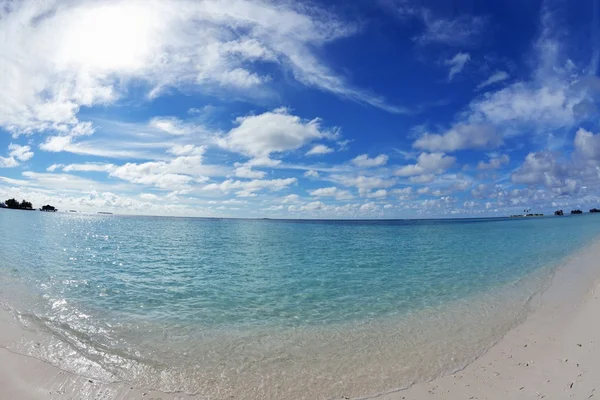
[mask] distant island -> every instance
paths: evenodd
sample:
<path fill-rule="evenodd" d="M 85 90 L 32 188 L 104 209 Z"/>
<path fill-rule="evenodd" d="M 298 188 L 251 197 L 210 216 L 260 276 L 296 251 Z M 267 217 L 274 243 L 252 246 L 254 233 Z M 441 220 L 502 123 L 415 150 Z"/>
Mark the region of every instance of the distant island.
<path fill-rule="evenodd" d="M 0 203 L 0 208 L 33 211 L 34 209 L 32 203 L 23 199 L 21 202 L 18 201 L 14 198 L 6 200 L 5 202 Z M 49 205 L 45 205 L 38 210 L 46 212 L 55 212 L 58 210 L 53 206 Z"/>
<path fill-rule="evenodd" d="M 537 213 L 531 213 L 531 209 L 525 209 L 523 212 L 523 214 L 517 214 L 509 216 L 512 218 L 531 217 L 543 217 L 544 215 L 545 214 Z"/>
<path fill-rule="evenodd" d="M 26 210 L 33 210 L 33 208 L 32 203 L 25 200 L 23 200 L 19 203 L 16 199 L 12 198 L 7 200 L 3 203 L 0 203 L 0 207 L 3 208 L 13 209 Z"/>

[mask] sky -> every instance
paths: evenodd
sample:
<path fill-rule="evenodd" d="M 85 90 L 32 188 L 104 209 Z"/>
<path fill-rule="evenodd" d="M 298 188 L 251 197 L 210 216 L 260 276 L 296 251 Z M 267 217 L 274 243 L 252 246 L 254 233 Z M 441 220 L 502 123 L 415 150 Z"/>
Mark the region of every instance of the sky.
<path fill-rule="evenodd" d="M 501 1 L 453 0 L 369 0 L 345 1 L 191 0 L 20 1 L 0 0 L 0 199 L 28 199 L 36 208 L 49 203 L 63 210 L 177 216 L 275 218 L 413 218 L 503 216 L 516 213 L 600 207 L 600 4 L 598 0 Z"/>

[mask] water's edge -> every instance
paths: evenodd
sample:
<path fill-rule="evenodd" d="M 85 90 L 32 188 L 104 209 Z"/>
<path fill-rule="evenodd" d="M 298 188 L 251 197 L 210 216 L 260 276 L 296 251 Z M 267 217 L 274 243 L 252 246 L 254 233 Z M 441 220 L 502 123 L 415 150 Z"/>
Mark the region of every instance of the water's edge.
<path fill-rule="evenodd" d="M 512 330 L 523 323 L 541 308 L 545 294 L 551 287 L 555 289 L 563 283 L 561 282 L 556 282 L 555 278 L 558 272 L 569 268 L 575 258 L 600 246 L 600 241 L 596 238 L 586 245 L 573 253 L 566 256 L 552 267 L 543 287 L 529 296 L 520 316 L 496 341 L 477 354 L 473 359 L 469 360 L 466 364 L 454 369 L 443 371 L 437 376 L 427 381 L 415 382 L 411 382 L 410 385 L 383 391 L 365 396 L 353 397 L 357 399 L 373 399 L 384 395 L 403 391 L 412 386 L 419 383 L 432 381 L 442 376 L 456 373 L 466 368 L 484 355 L 501 341 Z M 18 317 L 18 312 L 6 304 L 2 304 L 3 308 L 4 318 L 0 318 L 3 327 L 8 325 L 5 324 L 6 314 L 10 314 L 13 330 L 11 334 L 6 332 L 1 336 L 5 341 L 9 335 L 14 335 L 13 338 L 18 337 L 26 337 L 34 332 L 21 324 Z M 88 376 L 65 369 L 46 360 L 37 358 L 42 362 L 46 363 L 60 370 L 75 376 L 81 376 L 110 384 L 129 383 L 125 380 L 121 381 L 104 381 L 96 376 Z M 166 395 L 178 394 L 185 393 L 181 391 L 163 391 L 154 389 L 149 386 L 146 389 L 162 393 Z M 8 346 L 1 345 L 1 347 L 9 351 L 14 352 L 15 351 Z M 600 276 L 600 272 L 593 273 L 596 277 Z M 30 357 L 30 355 L 18 353 L 25 357 Z M 189 395 L 194 397 L 194 393 Z M 528 276 L 522 279 L 528 279 Z"/>

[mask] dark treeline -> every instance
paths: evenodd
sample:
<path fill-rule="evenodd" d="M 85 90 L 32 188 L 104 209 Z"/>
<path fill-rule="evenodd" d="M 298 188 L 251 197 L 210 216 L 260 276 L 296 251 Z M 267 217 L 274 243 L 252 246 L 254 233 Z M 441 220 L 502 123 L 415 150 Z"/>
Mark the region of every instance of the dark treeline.
<path fill-rule="evenodd" d="M 32 203 L 25 200 L 23 200 L 20 202 L 13 198 L 5 201 L 4 205 L 8 208 L 13 209 L 34 210 L 33 209 Z"/>

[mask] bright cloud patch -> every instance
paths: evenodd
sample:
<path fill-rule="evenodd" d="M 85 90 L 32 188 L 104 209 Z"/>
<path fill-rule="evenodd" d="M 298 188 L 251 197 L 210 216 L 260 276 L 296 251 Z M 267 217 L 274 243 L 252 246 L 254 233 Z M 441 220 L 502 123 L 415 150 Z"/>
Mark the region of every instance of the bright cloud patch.
<path fill-rule="evenodd" d="M 496 148 L 502 144 L 503 140 L 502 138 L 491 125 L 477 124 L 459 124 L 442 134 L 433 134 L 427 133 L 415 141 L 413 145 L 416 148 L 431 151 L 453 152 L 458 150 Z"/>
<path fill-rule="evenodd" d="M 448 156 L 442 153 L 421 153 L 417 159 L 417 163 L 401 167 L 395 171 L 395 176 L 406 177 L 410 177 L 419 175 L 428 177 L 432 174 L 438 174 L 443 172 L 454 165 L 456 161 L 455 157 Z"/>
<path fill-rule="evenodd" d="M 362 154 L 353 159 L 352 162 L 356 166 L 365 168 L 382 166 L 386 164 L 388 160 L 388 156 L 384 154 L 381 154 L 373 158 L 369 158 L 368 154 Z"/>
<path fill-rule="evenodd" d="M 324 129 L 320 119 L 304 120 L 289 113 L 287 109 L 283 108 L 261 114 L 236 118 L 236 126 L 218 142 L 223 148 L 253 157 L 267 157 L 271 154 L 295 150 L 315 140 L 327 138 L 332 139 L 336 138 L 339 134 L 337 129 Z M 323 149 L 320 149 L 322 155 Z"/>

